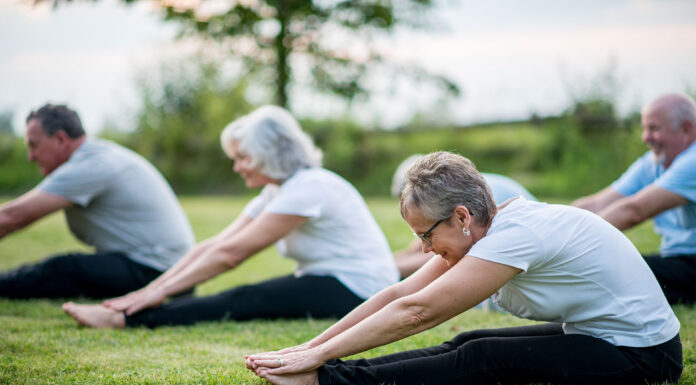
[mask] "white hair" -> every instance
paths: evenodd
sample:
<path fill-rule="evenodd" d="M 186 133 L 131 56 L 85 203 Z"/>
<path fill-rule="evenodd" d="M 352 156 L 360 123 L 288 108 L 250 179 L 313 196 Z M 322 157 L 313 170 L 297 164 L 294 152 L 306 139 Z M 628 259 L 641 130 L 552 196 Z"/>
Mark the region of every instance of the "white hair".
<path fill-rule="evenodd" d="M 422 154 L 413 154 L 401 162 L 397 167 L 392 179 L 391 189 L 391 193 L 393 197 L 398 198 L 400 197 L 403 189 L 406 182 L 406 173 L 410 167 L 416 163 L 418 159 L 424 155 Z"/>
<path fill-rule="evenodd" d="M 233 144 L 237 145 L 237 150 L 243 152 L 250 157 L 253 167 L 258 167 L 261 172 L 271 178 L 281 180 L 287 179 L 300 169 L 321 166 L 322 152 L 314 144 L 312 140 L 306 133 L 302 131 L 298 123 L 289 112 L 278 106 L 267 105 L 259 108 L 252 112 L 228 124 L 222 132 L 220 138 L 222 148 L 227 156 L 234 159 L 236 155 L 234 151 Z"/>
<path fill-rule="evenodd" d="M 672 115 L 675 123 L 674 128 L 676 129 L 682 125 L 686 121 L 690 121 L 692 125 L 696 126 L 696 104 L 693 99 L 685 95 L 679 95 L 674 104 L 672 111 Z"/>
<path fill-rule="evenodd" d="M 678 130 L 684 122 L 688 121 L 692 123 L 692 125 L 696 126 L 696 104 L 692 98 L 684 94 L 678 93 L 671 94 L 666 94 L 659 97 L 644 107 L 641 113 L 645 114 L 649 111 L 656 108 L 665 108 L 671 120 L 672 128 L 674 130 Z"/>

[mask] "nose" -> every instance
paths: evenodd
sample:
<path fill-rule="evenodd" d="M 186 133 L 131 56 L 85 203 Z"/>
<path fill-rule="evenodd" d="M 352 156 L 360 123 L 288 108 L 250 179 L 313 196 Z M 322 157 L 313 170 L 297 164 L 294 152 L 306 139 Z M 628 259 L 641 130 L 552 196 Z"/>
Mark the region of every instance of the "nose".
<path fill-rule="evenodd" d="M 643 143 L 647 143 L 652 141 L 653 140 L 653 136 L 650 130 L 643 130 L 641 138 Z"/>
<path fill-rule="evenodd" d="M 421 240 L 422 248 L 422 252 L 426 254 L 433 251 L 432 244 L 424 240 Z"/>

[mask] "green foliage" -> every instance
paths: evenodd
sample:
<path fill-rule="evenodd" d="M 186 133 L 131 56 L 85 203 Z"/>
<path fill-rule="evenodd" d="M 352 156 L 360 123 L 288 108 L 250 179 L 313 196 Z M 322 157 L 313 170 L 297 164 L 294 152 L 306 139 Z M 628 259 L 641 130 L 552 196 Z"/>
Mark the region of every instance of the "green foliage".
<path fill-rule="evenodd" d="M 6 110 L 4 111 L 0 111 L 0 137 L 14 137 L 15 135 L 13 125 L 14 111 L 10 110 Z"/>
<path fill-rule="evenodd" d="M 223 128 L 233 120 L 251 110 L 251 105 L 245 100 L 246 84 L 243 80 L 226 80 L 215 67 L 200 64 L 192 70 L 181 67 L 163 67 L 158 79 L 141 82 L 142 107 L 137 116 L 136 129 L 132 132 L 108 132 L 107 136 L 118 141 L 149 159 L 165 176 L 178 192 L 212 192 L 228 189 L 239 192 L 242 185 L 241 180 L 233 171 L 233 162 L 224 155 L 218 139 Z"/>
<path fill-rule="evenodd" d="M 18 138 L 13 135 L 0 135 L 0 191 L 4 193 L 18 193 L 39 182 L 41 177 L 38 167 L 32 164 L 27 161 L 27 153 L 22 138 Z"/>
<path fill-rule="evenodd" d="M 370 46 L 368 41 L 378 33 L 389 33 L 397 24 L 415 26 L 432 4 L 432 0 L 370 1 L 358 1 L 346 0 L 329 2 L 305 0 L 282 1 L 274 0 L 264 0 L 252 2 L 229 2 L 225 9 L 207 7 L 202 3 L 175 3 L 163 6 L 165 19 L 180 23 L 182 35 L 192 35 L 221 42 L 235 58 L 241 58 L 251 72 L 259 73 L 263 79 L 270 79 L 275 83 L 276 103 L 287 108 L 289 86 L 299 78 L 311 79 L 312 86 L 319 91 L 326 91 L 350 99 L 367 93 L 365 75 L 369 69 L 385 62 L 382 55 L 373 48 L 367 48 L 368 52 L 356 54 L 355 49 L 361 51 Z M 446 91 L 458 93 L 458 88 L 446 78 L 434 76 L 430 79 L 443 86 Z"/>
<path fill-rule="evenodd" d="M 0 323 L 4 331 L 0 334 L 0 384 L 246 384 L 261 385 L 265 383 L 243 367 L 243 354 L 277 349 L 307 341 L 331 325 L 334 320 L 316 319 L 236 322 L 205 322 L 189 327 L 165 327 L 157 329 L 97 330 L 79 327 L 59 309 L 62 301 L 33 300 L 15 301 L 0 299 Z M 61 214 L 53 214 L 24 230 L 0 240 L 0 271 L 64 250 L 86 250 L 68 232 Z M 525 325 L 532 323 L 503 313 L 490 313 L 473 309 L 433 329 L 394 343 L 356 355 L 366 358 L 438 344 L 465 330 Z M 238 215 L 247 201 L 243 198 L 199 197 L 182 197 L 181 202 L 200 241 L 218 232 Z M 292 262 L 279 256 L 273 247 L 243 264 L 236 270 L 220 276 L 198 287 L 197 293 L 201 295 L 212 294 L 233 286 L 264 279 L 292 271 Z M 381 198 L 366 200 L 394 250 L 405 246 L 413 239 L 409 229 L 400 217 L 396 200 Z M 696 379 L 696 309 L 677 305 L 674 310 L 682 325 L 681 331 L 685 368 L 680 384 L 692 384 Z M 648 222 L 626 233 L 643 253 L 656 251 L 659 241 Z"/>
<path fill-rule="evenodd" d="M 596 191 L 604 187 L 620 175 L 631 162 L 644 152 L 645 148 L 640 141 L 639 127 L 635 121 L 627 129 L 595 130 L 586 131 L 581 128 L 581 124 L 570 115 L 558 118 L 537 119 L 534 124 L 527 122 L 500 123 L 468 127 L 422 128 L 411 128 L 395 131 L 365 130 L 346 122 L 302 122 L 305 129 L 313 135 L 325 154 L 325 166 L 346 177 L 365 195 L 388 194 L 393 173 L 399 163 L 411 154 L 443 150 L 457 152 L 471 159 L 481 171 L 507 174 L 520 181 L 534 193 L 544 195 L 574 197 Z"/>

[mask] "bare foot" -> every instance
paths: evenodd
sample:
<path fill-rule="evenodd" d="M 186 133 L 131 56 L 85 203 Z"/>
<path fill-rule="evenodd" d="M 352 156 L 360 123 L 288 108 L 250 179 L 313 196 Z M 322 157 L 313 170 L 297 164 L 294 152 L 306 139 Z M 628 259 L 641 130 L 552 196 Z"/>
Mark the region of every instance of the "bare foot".
<path fill-rule="evenodd" d="M 94 328 L 125 328 L 125 317 L 123 313 L 100 305 L 82 305 L 71 302 L 63 304 L 62 308 L 65 312 L 76 320 L 79 324 Z"/>
<path fill-rule="evenodd" d="M 316 370 L 308 373 L 293 374 L 283 375 L 275 375 L 269 374 L 264 371 L 260 371 L 259 376 L 276 385 L 319 385 L 318 378 L 318 373 Z"/>

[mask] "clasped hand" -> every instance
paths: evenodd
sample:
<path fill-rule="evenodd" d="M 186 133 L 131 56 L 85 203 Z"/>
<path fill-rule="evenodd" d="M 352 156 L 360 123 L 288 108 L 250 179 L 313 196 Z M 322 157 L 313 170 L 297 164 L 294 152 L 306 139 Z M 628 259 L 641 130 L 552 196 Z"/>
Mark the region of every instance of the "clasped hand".
<path fill-rule="evenodd" d="M 262 377 L 266 374 L 277 375 L 283 375 L 309 372 L 317 369 L 325 362 L 320 356 L 320 348 L 308 348 L 306 344 L 274 352 L 268 352 L 245 356 L 246 367 Z"/>

